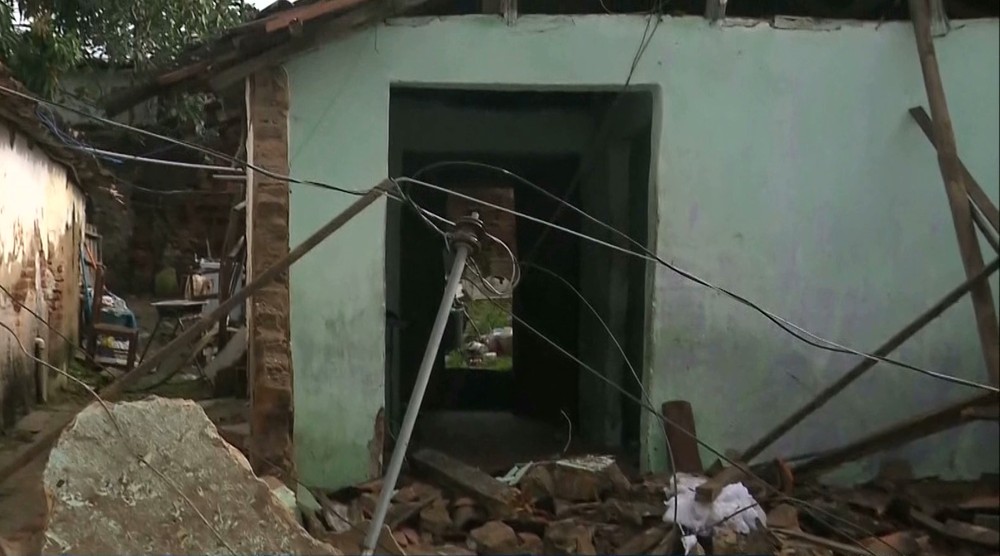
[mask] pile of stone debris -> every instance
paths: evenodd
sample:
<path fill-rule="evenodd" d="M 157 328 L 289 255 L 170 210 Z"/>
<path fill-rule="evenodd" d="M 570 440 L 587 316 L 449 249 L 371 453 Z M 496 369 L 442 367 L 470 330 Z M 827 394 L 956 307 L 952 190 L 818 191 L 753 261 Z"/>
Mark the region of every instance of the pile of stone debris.
<path fill-rule="evenodd" d="M 387 522 L 376 552 L 396 554 L 487 555 L 518 554 L 729 554 L 917 556 L 996 554 L 1000 543 L 997 521 L 1000 510 L 1000 490 L 995 477 L 963 483 L 913 479 L 893 465 L 873 483 L 847 490 L 813 484 L 795 486 L 786 467 L 776 463 L 771 473 L 751 479 L 740 468 L 725 468 L 710 478 L 689 476 L 677 483 L 693 485 L 689 504 L 702 504 L 704 512 L 681 506 L 680 523 L 713 515 L 712 500 L 720 501 L 728 487 L 737 486 L 750 495 L 751 503 L 710 521 L 709 527 L 685 526 L 689 536 L 679 533 L 665 501 L 673 497 L 673 479 L 665 474 L 628 479 L 610 457 L 590 457 L 538 463 L 514 469 L 506 477 L 494 478 L 438 452 L 423 450 L 410 456 L 411 475 L 395 493 Z M 348 553 L 357 553 L 381 487 L 379 480 L 334 492 L 316 492 L 314 509 L 304 508 L 304 521 L 310 533 Z M 766 485 L 758 477 L 769 477 Z"/>
<path fill-rule="evenodd" d="M 505 554 L 726 554 L 921 556 L 996 554 L 1000 544 L 1000 489 L 995 476 L 965 483 L 913 479 L 905 468 L 889 466 L 873 483 L 850 489 L 795 483 L 787 467 L 778 462 L 756 469 L 752 476 L 740 467 L 724 467 L 709 476 L 678 475 L 677 488 L 669 474 L 628 478 L 610 456 L 592 456 L 533 463 L 517 467 L 501 478 L 492 476 L 433 450 L 420 450 L 408 457 L 409 469 L 394 494 L 376 554 L 500 555 Z M 200 406 L 192 402 L 152 398 L 144 401 L 91 406 L 80 413 L 52 450 L 43 476 L 49 511 L 44 526 L 31 543 L 16 546 L 0 540 L 1 554 L 270 554 L 358 554 L 383 484 L 375 481 L 335 491 L 314 490 L 255 477 L 244 455 L 224 440 Z"/>

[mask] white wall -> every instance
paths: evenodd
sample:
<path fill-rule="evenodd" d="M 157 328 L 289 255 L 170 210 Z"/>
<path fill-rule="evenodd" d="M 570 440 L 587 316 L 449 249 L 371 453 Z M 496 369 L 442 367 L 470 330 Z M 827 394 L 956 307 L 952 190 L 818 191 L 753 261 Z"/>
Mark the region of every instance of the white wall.
<path fill-rule="evenodd" d="M 0 120 L 0 283 L 23 303 L 71 338 L 76 338 L 78 330 L 77 312 L 79 307 L 79 246 L 85 221 L 85 196 L 68 178 L 64 166 L 54 163 L 38 146 Z M 0 329 L 0 411 L 9 418 L 20 398 L 34 399 L 34 366 L 17 346 L 17 339 L 31 352 L 37 335 L 43 337 L 48 345 L 50 358 L 60 364 L 66 360 L 66 345 L 26 311 L 17 307 L 6 294 L 0 293 L 0 321 L 18 332 L 16 341 L 6 330 Z M 0 418 L 0 425 L 11 425 Z"/>

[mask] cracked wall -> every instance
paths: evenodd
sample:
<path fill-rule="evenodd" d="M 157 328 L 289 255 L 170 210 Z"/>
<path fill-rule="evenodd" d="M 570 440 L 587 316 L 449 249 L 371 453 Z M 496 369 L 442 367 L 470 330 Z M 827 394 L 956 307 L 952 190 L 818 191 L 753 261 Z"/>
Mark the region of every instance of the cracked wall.
<path fill-rule="evenodd" d="M 49 322 L 56 331 L 76 342 L 79 334 L 78 316 L 80 304 L 80 245 L 85 219 L 85 196 L 69 179 L 63 166 L 54 163 L 38 146 L 0 120 L 0 284 L 12 293 L 17 302 L 0 292 L 0 321 L 18 333 L 15 339 L 8 331 L 0 329 L 0 430 L 10 426 L 34 405 L 36 397 L 35 363 L 21 351 L 18 342 L 33 353 L 36 336 L 46 341 L 48 362 L 63 369 L 73 354 L 69 345 L 18 304 L 23 304 Z M 60 378 L 49 374 L 49 384 L 57 384 Z"/>

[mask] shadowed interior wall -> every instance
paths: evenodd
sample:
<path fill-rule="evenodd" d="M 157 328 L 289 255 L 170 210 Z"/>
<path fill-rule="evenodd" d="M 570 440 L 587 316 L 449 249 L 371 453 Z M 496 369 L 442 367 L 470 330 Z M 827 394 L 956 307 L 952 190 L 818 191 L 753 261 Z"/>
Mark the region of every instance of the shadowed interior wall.
<path fill-rule="evenodd" d="M 820 335 L 870 351 L 965 278 L 932 146 L 906 113 L 909 107 L 926 103 L 911 27 L 906 22 L 842 24 L 831 30 L 785 29 L 764 23 L 709 24 L 700 18 L 666 18 L 659 26 L 631 81 L 655 89 L 649 241 L 661 256 L 710 281 L 735 290 Z M 523 17 L 511 28 L 496 17 L 395 21 L 327 45 L 287 63 L 291 94 L 290 165 L 293 176 L 354 188 L 370 188 L 387 174 L 389 88 L 394 84 L 496 88 L 622 87 L 646 22 L 641 16 Z M 384 263 L 385 201 L 371 207 L 291 270 L 291 337 L 295 374 L 295 449 L 302 482 L 335 487 L 368 477 L 370 446 L 384 401 L 385 311 Z M 655 403 L 680 397 L 693 403 L 700 436 L 721 449 L 742 448 L 856 363 L 855 358 L 815 350 L 790 337 L 750 310 L 658 267 L 650 281 L 652 302 L 644 375 Z M 967 21 L 936 43 L 962 159 L 995 200 L 1000 172 L 997 157 L 1000 128 L 1000 35 L 997 20 Z M 882 364 L 778 443 L 774 453 L 793 454 L 833 447 L 883 425 L 969 394 L 965 389 Z M 963 477 L 998 468 L 997 424 L 978 423 L 857 463 L 848 476 L 861 479 L 884 457 L 907 457 L 918 463 L 916 471 Z M 969 301 L 965 299 L 894 354 L 907 362 L 981 381 L 987 378 Z M 291 244 L 296 244 L 352 201 L 350 196 L 294 184 L 291 195 Z M 664 467 L 663 437 L 655 421 L 643 420 L 643 464 L 653 469 Z"/>

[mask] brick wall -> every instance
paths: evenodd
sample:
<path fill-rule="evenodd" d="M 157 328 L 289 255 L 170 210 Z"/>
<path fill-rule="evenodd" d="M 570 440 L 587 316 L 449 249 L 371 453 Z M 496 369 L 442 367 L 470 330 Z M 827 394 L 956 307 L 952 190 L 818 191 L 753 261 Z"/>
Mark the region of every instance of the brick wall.
<path fill-rule="evenodd" d="M 288 273 L 286 271 L 250 299 L 249 320 L 250 325 L 248 367 L 251 403 L 251 419 L 250 458 L 258 474 L 272 474 L 290 482 L 294 476 L 292 441 L 293 419 L 292 367 L 289 334 L 289 307 L 290 303 Z M 289 102 L 287 77 L 281 67 L 259 71 L 248 79 L 248 105 L 251 146 L 249 150 L 254 164 L 281 175 L 288 175 L 288 110 Z M 252 172 L 249 190 L 249 271 L 251 280 L 289 252 L 289 188 L 287 182 Z"/>
<path fill-rule="evenodd" d="M 517 253 L 516 238 L 516 217 L 510 213 L 487 207 L 465 199 L 449 195 L 446 207 L 447 219 L 454 221 L 474 211 L 478 212 L 487 232 L 499 238 L 509 246 L 516 257 Z M 510 279 L 512 271 L 510 256 L 497 242 L 485 240 L 479 253 L 475 258 L 481 270 L 489 276 L 498 276 Z M 463 189 L 463 193 L 477 199 L 513 210 L 515 209 L 515 199 L 513 187 L 478 186 Z"/>

